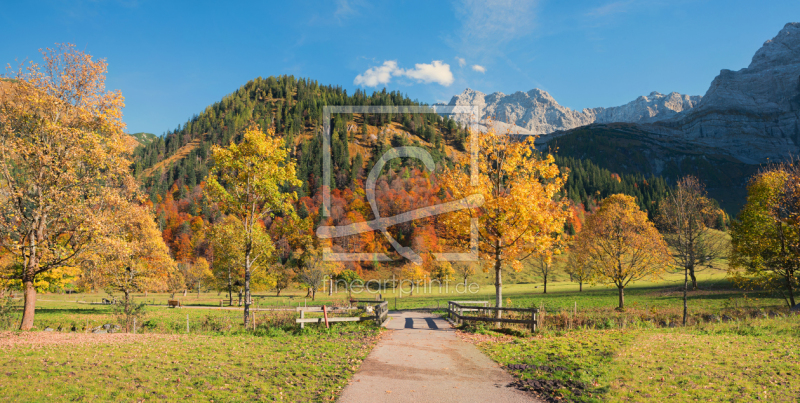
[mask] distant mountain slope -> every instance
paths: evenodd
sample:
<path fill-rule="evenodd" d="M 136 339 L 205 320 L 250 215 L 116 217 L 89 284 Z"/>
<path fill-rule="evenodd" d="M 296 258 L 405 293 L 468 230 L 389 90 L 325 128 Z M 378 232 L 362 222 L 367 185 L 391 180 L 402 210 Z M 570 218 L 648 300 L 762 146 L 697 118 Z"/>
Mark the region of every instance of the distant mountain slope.
<path fill-rule="evenodd" d="M 702 96 L 693 96 L 680 94 L 676 92 L 672 92 L 668 94 L 663 94 L 655 91 L 646 96 L 641 96 L 633 101 L 621 106 L 606 108 L 595 108 L 583 111 L 588 113 L 589 111 L 595 115 L 595 123 L 614 123 L 618 122 L 637 123 L 645 123 L 659 121 L 671 118 L 681 112 L 689 110 L 697 106 L 701 102 Z"/>
<path fill-rule="evenodd" d="M 138 133 L 134 133 L 128 134 L 131 136 L 135 138 L 140 144 L 145 145 L 149 144 L 150 143 L 158 137 L 155 134 L 143 132 L 136 132 Z"/>
<path fill-rule="evenodd" d="M 589 160 L 604 169 L 621 174 L 640 174 L 646 176 L 654 175 L 663 177 L 668 183 L 673 184 L 681 177 L 687 175 L 696 175 L 707 187 L 710 195 L 729 213 L 736 214 L 744 203 L 746 195 L 746 183 L 749 177 L 756 173 L 760 166 L 748 163 L 726 154 L 724 150 L 687 143 L 681 139 L 657 134 L 643 130 L 642 125 L 627 123 L 615 123 L 611 124 L 594 124 L 562 132 L 552 133 L 549 138 L 537 140 L 538 148 L 554 150 L 558 156 Z"/>
<path fill-rule="evenodd" d="M 533 89 L 527 92 L 518 92 L 508 95 L 498 92 L 487 95 L 469 88 L 453 97 L 448 105 L 453 106 L 480 106 L 480 117 L 457 116 L 456 120 L 463 122 L 492 118 L 497 121 L 513 124 L 512 132 L 520 134 L 547 134 L 557 131 L 566 130 L 594 123 L 612 123 L 616 122 L 647 123 L 669 118 L 683 111 L 691 109 L 699 103 L 702 97 L 678 94 L 674 92 L 666 95 L 654 91 L 646 96 L 641 96 L 625 105 L 605 108 L 601 107 L 577 111 L 561 105 L 548 93 L 540 89 Z"/>
<path fill-rule="evenodd" d="M 694 108 L 665 121 L 657 122 L 651 130 L 680 138 L 691 143 L 723 149 L 737 158 L 755 163 L 762 163 L 768 160 L 783 159 L 790 154 L 797 155 L 800 149 L 800 23 L 789 23 L 772 39 L 765 42 L 753 57 L 749 66 L 738 71 L 722 70 L 714 80 L 700 103 Z"/>

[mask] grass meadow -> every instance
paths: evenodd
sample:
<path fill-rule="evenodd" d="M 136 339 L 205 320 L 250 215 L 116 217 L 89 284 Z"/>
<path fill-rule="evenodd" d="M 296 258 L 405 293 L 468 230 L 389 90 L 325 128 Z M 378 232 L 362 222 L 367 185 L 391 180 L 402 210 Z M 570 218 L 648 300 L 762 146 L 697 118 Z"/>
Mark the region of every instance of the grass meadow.
<path fill-rule="evenodd" d="M 337 324 L 328 330 L 313 324 L 301 330 L 294 322 L 296 306 L 344 306 L 350 298 L 343 288 L 329 296 L 327 290 L 318 291 L 316 302 L 306 297 L 306 289 L 292 289 L 278 297 L 272 292 L 255 293 L 255 329 L 243 329 L 241 306 L 228 307 L 226 295 L 212 292 L 177 294 L 184 308 L 166 308 L 167 294 L 135 295 L 137 301 L 149 304 L 137 327 L 137 334 L 90 334 L 98 325 L 119 323 L 112 306 L 100 304 L 106 294 L 39 294 L 35 332 L 16 332 L 20 311 L 12 311 L 0 338 L 0 365 L 4 374 L 0 395 L 15 401 L 71 400 L 76 401 L 176 401 L 183 400 L 226 401 L 264 400 L 275 401 L 333 401 L 382 334 L 372 322 Z M 517 378 L 518 386 L 551 401 L 800 401 L 800 384 L 790 375 L 800 372 L 800 317 L 791 315 L 779 295 L 734 288 L 721 268 L 699 272 L 699 290 L 689 292 L 689 324 L 681 325 L 683 276 L 679 273 L 666 274 L 660 281 L 640 281 L 626 288 L 626 310 L 617 312 L 617 288 L 588 284 L 582 292 L 561 273 L 550 280 L 546 295 L 539 279 L 530 272 L 509 273 L 503 289 L 505 306 L 541 308 L 544 314 L 537 334 L 515 327 L 463 326 L 460 334 L 508 369 Z M 494 300 L 494 288 L 488 275 L 480 272 L 471 278 L 473 293 L 454 286 L 417 288 L 411 296 L 407 287 L 402 291 L 390 288 L 352 294 L 352 298 L 373 300 L 378 293 L 389 302 L 390 309 L 426 309 L 443 314 L 449 300 Z"/>

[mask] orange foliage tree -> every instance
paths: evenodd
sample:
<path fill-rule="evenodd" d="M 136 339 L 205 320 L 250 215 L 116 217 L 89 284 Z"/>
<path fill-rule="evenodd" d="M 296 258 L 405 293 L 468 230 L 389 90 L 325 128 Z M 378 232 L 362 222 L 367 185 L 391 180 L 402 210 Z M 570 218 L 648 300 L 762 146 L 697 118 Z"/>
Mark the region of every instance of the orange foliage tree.
<path fill-rule="evenodd" d="M 35 281 L 38 276 L 61 267 L 75 265 L 95 236 L 100 215 L 108 208 L 105 198 L 109 192 L 135 185 L 129 171 L 122 118 L 123 96 L 118 92 L 106 92 L 104 82 L 107 65 L 104 60 L 96 60 L 71 45 L 62 45 L 57 48 L 43 51 L 44 65 L 30 63 L 27 68 L 11 73 L 12 83 L 0 100 L 0 199 L 0 243 L 5 251 L 14 255 L 22 270 L 6 275 L 21 280 L 24 290 L 25 301 L 20 329 L 27 330 L 33 328 L 36 297 Z"/>
<path fill-rule="evenodd" d="M 118 292 L 123 293 L 122 310 L 126 331 L 131 331 L 132 321 L 139 309 L 133 303 L 132 292 L 163 291 L 167 289 L 170 277 L 176 270 L 176 266 L 156 226 L 153 214 L 147 206 L 141 206 L 117 197 L 109 203 L 113 206 L 103 218 L 102 228 L 92 245 L 84 263 L 86 267 L 85 278 L 91 286 L 105 288 L 109 293 Z"/>
<path fill-rule="evenodd" d="M 575 243 L 583 258 L 590 264 L 597 280 L 604 283 L 617 285 L 619 297 L 619 310 L 624 309 L 624 288 L 630 283 L 647 277 L 656 278 L 666 269 L 671 257 L 664 240 L 653 224 L 648 219 L 646 213 L 639 209 L 634 197 L 617 193 L 603 200 L 597 212 L 587 218 L 583 229 L 576 237 Z"/>
<path fill-rule="evenodd" d="M 568 205 L 565 200 L 554 200 L 566 181 L 566 176 L 555 164 L 552 155 L 540 156 L 535 150 L 532 137 L 519 142 L 510 136 L 489 131 L 484 133 L 472 133 L 476 138 L 475 158 L 477 166 L 471 171 L 470 155 L 457 159 L 453 168 L 445 169 L 441 177 L 441 187 L 456 200 L 479 195 L 484 200 L 481 206 L 458 211 L 443 216 L 442 221 L 445 237 L 460 247 L 470 248 L 471 219 L 477 219 L 478 251 L 481 258 L 490 264 L 495 273 L 496 307 L 502 307 L 502 269 L 508 266 L 518 271 L 522 269 L 521 261 L 533 255 L 541 254 L 553 248 L 557 238 L 553 235 L 562 232 L 566 218 L 569 214 Z"/>

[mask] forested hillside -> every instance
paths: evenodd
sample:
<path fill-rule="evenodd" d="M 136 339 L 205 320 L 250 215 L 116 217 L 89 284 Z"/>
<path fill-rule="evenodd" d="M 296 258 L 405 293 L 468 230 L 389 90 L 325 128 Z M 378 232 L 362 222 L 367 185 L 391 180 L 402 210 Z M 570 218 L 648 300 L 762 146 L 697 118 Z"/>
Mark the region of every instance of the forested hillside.
<path fill-rule="evenodd" d="M 312 197 L 321 178 L 321 138 L 323 105 L 419 106 L 418 102 L 409 99 L 397 92 L 377 92 L 370 95 L 360 91 L 350 96 L 339 87 L 319 85 L 316 81 L 284 76 L 251 81 L 175 129 L 136 150 L 133 168 L 136 176 L 142 179 L 152 199 L 163 194 L 174 185 L 183 196 L 206 178 L 210 162 L 209 151 L 213 144 L 224 145 L 239 141 L 244 127 L 252 122 L 260 125 L 263 130 L 271 128 L 281 135 L 299 163 L 300 178 L 306 183 L 300 191 Z M 366 117 L 359 114 L 335 116 L 333 124 L 332 149 L 336 188 L 343 189 L 362 174 L 364 168 L 370 167 L 370 159 L 391 145 L 418 144 L 431 149 L 435 160 L 441 160 L 446 154 L 462 150 L 466 133 L 455 121 L 432 114 L 378 114 Z"/>
<path fill-rule="evenodd" d="M 225 146 L 232 142 L 239 142 L 245 127 L 255 122 L 264 130 L 273 130 L 282 138 L 298 163 L 297 171 L 303 185 L 295 189 L 300 197 L 297 209 L 301 218 L 318 215 L 321 199 L 319 191 L 322 181 L 322 118 L 324 105 L 415 106 L 420 104 L 396 92 L 376 92 L 371 95 L 358 91 L 351 96 L 339 87 L 318 85 L 315 81 L 287 76 L 254 79 L 177 128 L 135 150 L 132 169 L 142 183 L 154 206 L 163 236 L 178 261 L 191 261 L 200 255 L 211 259 L 205 227 L 221 218 L 219 211 L 208 199 L 203 189 L 211 164 L 210 152 L 212 145 Z M 331 181 L 333 201 L 331 215 L 334 224 L 357 221 L 371 218 L 371 210 L 353 201 L 363 199 L 363 181 L 377 158 L 392 146 L 415 145 L 427 148 L 437 163 L 463 151 L 467 133 L 456 121 L 431 114 L 378 114 L 366 116 L 362 114 L 339 115 L 333 116 L 331 149 L 333 169 Z M 436 188 L 427 174 L 413 172 L 419 165 L 413 160 L 395 161 L 388 164 L 383 178 L 378 184 L 378 194 L 387 194 L 394 204 L 381 206 L 381 211 L 399 213 L 404 209 L 432 204 Z M 401 225 L 395 231 L 396 238 L 405 244 L 415 242 L 411 232 L 432 234 L 431 228 L 423 230 Z M 372 250 L 383 249 L 378 241 L 366 243 Z"/>
<path fill-rule="evenodd" d="M 376 92 L 370 95 L 360 91 L 350 95 L 339 87 L 321 85 L 312 80 L 281 76 L 251 81 L 175 129 L 141 145 L 135 150 L 132 169 L 141 182 L 153 205 L 164 238 L 178 261 L 192 261 L 198 257 L 213 258 L 206 235 L 207 226 L 219 220 L 222 214 L 204 193 L 205 179 L 213 162 L 210 156 L 211 146 L 240 142 L 245 126 L 256 123 L 264 130 L 274 130 L 283 140 L 298 164 L 297 173 L 302 185 L 295 189 L 300 197 L 296 208 L 300 216 L 318 222 L 321 199 L 319 191 L 322 182 L 322 121 L 324 105 L 417 106 L 421 105 L 396 92 Z M 333 167 L 331 224 L 340 225 L 374 218 L 364 199 L 363 183 L 375 160 L 392 146 L 415 145 L 428 149 L 437 163 L 447 163 L 456 155 L 464 152 L 468 134 L 464 127 L 452 120 L 435 114 L 406 114 L 333 115 L 331 145 Z M 567 225 L 567 231 L 573 233 L 580 229 L 585 212 L 593 210 L 600 200 L 614 193 L 625 193 L 636 197 L 640 207 L 653 216 L 661 199 L 670 191 L 666 180 L 659 176 L 640 174 L 620 174 L 601 168 L 589 160 L 565 156 L 559 152 L 556 163 L 572 172 L 562 194 L 572 200 L 574 213 Z M 381 215 L 395 214 L 436 203 L 440 196 L 436 177 L 425 172 L 417 161 L 407 159 L 390 162 L 377 186 Z M 399 225 L 392 229 L 393 236 L 404 245 L 427 245 L 428 250 L 441 248 L 433 219 L 413 225 Z M 383 238 L 363 235 L 340 240 L 340 250 L 360 249 L 369 252 L 392 252 Z M 359 264 L 351 269 L 360 271 L 363 267 Z"/>
<path fill-rule="evenodd" d="M 619 123 L 617 124 L 596 124 L 569 130 L 549 141 L 546 147 L 557 151 L 557 155 L 585 161 L 591 161 L 599 167 L 621 174 L 625 173 L 647 177 L 654 175 L 662 177 L 672 184 L 685 175 L 696 175 L 706 186 L 710 195 L 731 215 L 738 213 L 745 201 L 747 180 L 758 171 L 759 166 L 742 162 L 713 150 L 706 149 L 677 142 L 667 137 L 655 137 L 651 134 L 641 130 L 635 125 Z"/>

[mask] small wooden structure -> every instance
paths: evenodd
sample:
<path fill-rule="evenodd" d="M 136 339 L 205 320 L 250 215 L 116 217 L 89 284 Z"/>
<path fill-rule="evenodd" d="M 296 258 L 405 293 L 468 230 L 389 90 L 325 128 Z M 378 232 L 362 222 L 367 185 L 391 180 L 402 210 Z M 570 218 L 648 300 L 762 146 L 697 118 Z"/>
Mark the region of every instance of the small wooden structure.
<path fill-rule="evenodd" d="M 167 304 L 169 305 L 167 306 L 173 308 L 178 307 L 182 307 L 180 300 L 168 300 Z"/>
<path fill-rule="evenodd" d="M 448 301 L 448 315 L 450 320 L 456 325 L 460 325 L 467 321 L 482 322 L 505 323 L 512 323 L 525 324 L 534 333 L 537 329 L 538 308 L 506 308 L 488 307 L 489 301 Z M 525 319 L 517 319 L 489 317 L 488 312 L 521 312 L 523 316 L 530 315 Z M 484 316 L 469 316 L 464 314 L 471 312 L 478 312 L 479 315 L 483 314 Z M 466 305 L 468 304 L 480 304 L 483 306 Z"/>
<path fill-rule="evenodd" d="M 327 322 L 349 322 L 374 320 L 379 327 L 388 319 L 388 301 L 368 301 L 374 304 L 373 309 L 374 315 L 369 317 L 328 317 Z M 323 313 L 322 307 L 297 307 L 296 309 L 300 314 L 300 318 L 296 319 L 296 323 L 299 323 L 302 329 L 306 323 L 324 323 L 325 318 L 305 318 L 305 312 Z M 356 307 L 344 308 L 338 308 L 332 307 L 326 311 L 329 314 L 339 311 L 351 311 L 361 309 Z"/>

